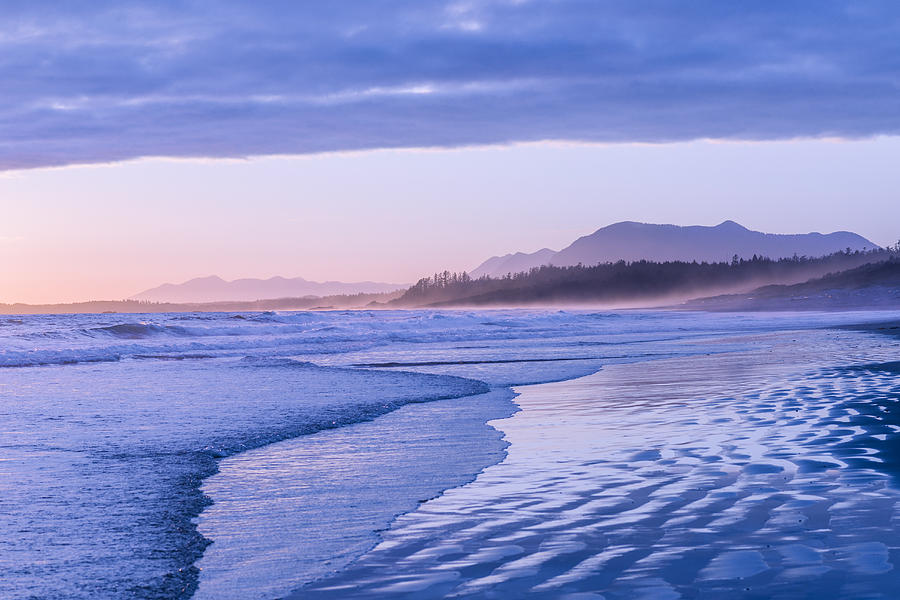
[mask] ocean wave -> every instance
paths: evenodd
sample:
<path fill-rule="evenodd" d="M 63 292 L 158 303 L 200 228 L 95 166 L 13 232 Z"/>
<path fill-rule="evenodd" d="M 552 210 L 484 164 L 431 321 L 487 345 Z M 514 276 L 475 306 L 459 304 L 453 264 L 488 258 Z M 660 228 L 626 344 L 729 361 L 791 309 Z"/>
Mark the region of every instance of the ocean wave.
<path fill-rule="evenodd" d="M 220 326 L 208 326 L 171 325 L 143 323 L 122 323 L 92 328 L 83 330 L 85 334 L 91 337 L 106 336 L 122 339 L 142 339 L 164 337 L 188 338 L 195 337 L 223 337 L 280 336 L 307 332 L 307 329 L 295 326 L 277 325 L 268 327 L 256 325 L 249 325 L 244 327 L 227 324 Z M 248 319 L 248 323 L 253 322 Z"/>
<path fill-rule="evenodd" d="M 318 362 L 324 357 L 403 345 L 457 344 L 484 347 L 479 356 L 459 356 L 463 361 L 518 357 L 515 348 L 543 345 L 594 347 L 598 355 L 607 354 L 603 347 L 680 338 L 686 330 L 693 336 L 712 335 L 719 326 L 686 313 L 644 313 L 505 311 L 360 311 L 323 313 L 301 312 L 143 314 L 139 315 L 45 315 L 7 320 L 0 332 L 0 366 L 18 366 L 79 363 L 128 358 L 174 360 L 178 358 L 264 356 L 276 357 L 297 356 Z M 728 328 L 747 331 L 767 328 L 758 318 L 730 316 Z M 401 357 L 354 360 L 348 362 L 389 362 Z M 818 323 L 823 317 L 810 318 Z"/>
<path fill-rule="evenodd" d="M 156 360 L 191 360 L 216 358 L 216 356 L 211 354 L 188 353 L 180 354 L 169 354 L 162 353 L 158 354 L 135 354 L 130 357 L 135 359 Z"/>
<path fill-rule="evenodd" d="M 246 366 L 273 367 L 291 367 L 314 368 L 325 368 L 308 361 L 300 361 L 288 358 L 280 358 L 265 356 L 245 356 L 241 359 L 241 363 Z"/>
<path fill-rule="evenodd" d="M 32 590 L 33 597 L 98 598 L 133 598 L 135 593 L 146 598 L 183 598 L 198 576 L 193 565 L 207 545 L 192 520 L 208 502 L 199 489 L 200 480 L 215 473 L 217 459 L 274 442 L 373 419 L 406 404 L 486 392 L 486 384 L 452 377 L 321 367 L 297 361 L 251 358 L 183 363 L 125 360 L 102 368 L 4 369 L 0 386 L 16 408 L 0 412 L 0 423 L 12 462 L 5 463 L 4 518 L 0 524 L 0 538 L 13 563 L 22 566 L 0 576 L 0 598 L 19 597 L 21 590 Z M 12 362 L 0 353 L 0 364 L 34 365 L 55 362 L 115 359 L 113 354 L 71 352 L 18 354 Z M 49 569 L 60 576 L 45 577 Z"/>
<path fill-rule="evenodd" d="M 65 365 L 81 363 L 114 362 L 121 360 L 122 354 L 101 350 L 94 351 L 74 350 L 63 350 L 59 351 L 47 350 L 34 350 L 36 351 L 0 352 L 0 368 L 15 367 L 25 367 L 59 365 Z"/>
<path fill-rule="evenodd" d="M 23 320 L 19 319 L 6 321 L 2 337 L 37 342 L 42 346 L 52 347 L 65 340 L 81 342 L 95 339 L 94 344 L 104 344 L 108 340 L 151 340 L 205 338 L 266 338 L 263 345 L 292 336 L 314 339 L 327 338 L 328 342 L 374 340 L 384 342 L 403 342 L 502 339 L 541 333 L 551 329 L 558 335 L 580 335 L 585 327 L 604 329 L 603 321 L 595 315 L 577 315 L 561 313 L 460 312 L 448 313 L 429 312 L 415 313 L 392 311 L 378 314 L 361 311 L 347 314 L 291 313 L 224 313 L 148 315 L 144 319 L 125 321 L 113 319 L 106 315 L 56 316 L 40 316 Z"/>
<path fill-rule="evenodd" d="M 168 325 L 158 325 L 150 323 L 121 323 L 119 324 L 93 328 L 86 330 L 87 334 L 104 334 L 115 337 L 125 339 L 140 339 L 152 337 L 168 335 L 181 336 L 190 336 L 194 334 L 184 327 Z"/>
<path fill-rule="evenodd" d="M 334 355 L 363 350 L 377 343 L 360 338 L 299 337 L 295 336 L 252 338 L 241 336 L 225 339 L 163 336 L 155 338 L 159 343 L 147 343 L 148 338 L 112 338 L 119 340 L 145 341 L 145 343 L 112 343 L 87 345 L 74 343 L 69 339 L 63 348 L 54 338 L 53 348 L 50 343 L 40 344 L 45 347 L 25 348 L 9 345 L 0 351 L 0 368 L 7 367 L 61 365 L 134 359 L 146 360 L 150 359 L 171 360 L 209 358 L 236 358 L 255 355 L 277 359 L 287 356 L 302 355 Z"/>

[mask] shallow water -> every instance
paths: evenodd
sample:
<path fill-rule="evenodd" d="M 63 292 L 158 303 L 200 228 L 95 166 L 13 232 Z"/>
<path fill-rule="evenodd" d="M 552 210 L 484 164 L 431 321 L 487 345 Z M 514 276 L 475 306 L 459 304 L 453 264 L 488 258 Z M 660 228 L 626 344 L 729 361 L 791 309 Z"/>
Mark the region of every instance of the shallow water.
<path fill-rule="evenodd" d="M 399 311 L 375 312 L 128 315 L 80 315 L 0 317 L 0 583 L 2 598 L 183 598 L 236 586 L 285 593 L 365 552 L 397 513 L 411 510 L 422 500 L 465 482 L 502 457 L 504 444 L 484 420 L 512 413 L 503 386 L 575 378 L 618 363 L 767 347 L 759 333 L 881 318 L 889 315 L 711 315 L 649 312 Z M 338 459 L 323 461 L 332 443 L 356 449 L 341 454 L 344 467 L 370 478 L 396 464 L 389 492 L 372 501 L 335 502 L 334 490 L 318 481 L 341 482 L 340 472 L 327 471 Z M 346 542 L 321 542 L 312 551 L 302 536 Z M 413 459 L 420 454 L 430 456 L 427 469 Z M 320 528 L 292 527 L 305 518 Z M 462 419 L 455 409 L 474 401 Z M 292 452 L 306 452 L 304 461 L 291 460 Z M 353 485 L 338 496 L 349 500 Z"/>
<path fill-rule="evenodd" d="M 202 569 L 197 597 L 217 600 L 279 597 L 296 586 L 296 581 L 307 581 L 336 571 L 377 543 L 376 530 L 385 527 L 391 519 L 450 488 L 467 482 L 488 463 L 500 461 L 505 446 L 498 431 L 485 424 L 490 419 L 505 417 L 516 410 L 508 390 L 498 390 L 490 394 L 404 407 L 372 422 L 366 422 L 290 440 L 233 456 L 221 462 L 219 473 L 204 483 L 203 490 L 216 500 L 200 517 L 199 531 L 215 540 L 197 566 Z"/>
<path fill-rule="evenodd" d="M 572 381 L 517 388 L 520 412 L 492 423 L 510 444 L 506 458 L 463 486 L 451 490 L 396 520 L 377 546 L 341 573 L 304 588 L 296 597 L 671 598 L 894 598 L 900 586 L 900 490 L 896 485 L 900 416 L 900 382 L 896 366 L 877 363 L 897 357 L 898 342 L 869 335 L 828 331 L 761 336 L 762 345 L 751 351 L 677 358 L 644 363 L 608 366 L 596 374 Z"/>

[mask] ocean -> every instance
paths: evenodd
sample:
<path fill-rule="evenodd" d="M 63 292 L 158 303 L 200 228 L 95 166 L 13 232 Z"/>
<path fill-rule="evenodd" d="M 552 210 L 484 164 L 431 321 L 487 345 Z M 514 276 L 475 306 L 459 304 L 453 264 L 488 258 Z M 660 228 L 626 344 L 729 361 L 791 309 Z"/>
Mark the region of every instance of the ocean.
<path fill-rule="evenodd" d="M 854 393 L 864 400 L 896 398 L 895 375 L 869 366 L 896 359 L 897 340 L 884 336 L 822 329 L 829 326 L 898 317 L 889 313 L 710 314 L 689 312 L 496 310 L 492 311 L 384 311 L 0 316 L 0 598 L 282 598 L 299 589 L 327 595 L 365 588 L 368 594 L 484 595 L 506 581 L 504 567 L 440 569 L 438 529 L 462 531 L 460 497 L 475 506 L 502 500 L 511 485 L 527 485 L 531 497 L 518 504 L 523 515 L 556 493 L 540 486 L 562 473 L 578 487 L 567 492 L 587 503 L 627 469 L 636 488 L 662 470 L 678 474 L 678 492 L 734 471 L 686 468 L 725 460 L 760 476 L 782 476 L 786 465 L 752 456 L 777 421 L 766 416 L 805 409 L 789 400 L 814 397 L 823 416 Z M 456 546 L 481 551 L 530 555 L 534 580 L 519 577 L 508 598 L 535 590 L 551 597 L 607 587 L 626 598 L 636 590 L 621 566 L 605 568 L 621 578 L 606 583 L 542 568 L 533 551 L 509 541 L 496 545 L 470 530 Z M 853 423 L 847 432 L 817 438 L 819 454 L 829 455 L 858 479 L 835 478 L 843 496 L 816 488 L 831 506 L 844 502 L 851 479 L 875 493 L 866 468 L 884 474 L 877 493 L 892 497 L 894 485 L 885 465 L 842 460 L 838 451 L 857 426 L 878 443 L 888 443 L 900 428 L 873 433 Z M 696 413 L 679 404 L 676 420 L 662 419 L 658 406 L 674 397 L 698 399 L 704 426 L 696 431 L 704 440 L 736 429 L 716 430 L 711 415 L 739 420 L 747 448 L 723 438 L 668 464 L 652 461 L 675 457 L 672 439 L 682 439 Z M 697 569 L 758 575 L 741 568 L 770 558 L 749 554 L 744 529 L 722 528 L 736 546 L 699 560 Z M 883 575 L 896 550 L 867 537 L 843 564 L 860 564 Z M 674 584 L 647 570 L 631 578 L 678 598 L 701 583 Z M 825 417 L 796 422 L 796 435 L 779 450 L 784 460 Z M 546 460 L 564 450 L 576 452 L 579 469 L 553 473 Z M 591 540 L 566 538 L 567 547 L 591 557 Z M 455 501 L 451 514 L 426 523 L 431 510 Z M 611 390 L 618 400 L 598 411 L 593 401 Z M 627 445 L 616 434 L 597 441 L 592 436 L 603 427 L 627 435 Z M 403 581 L 390 580 L 379 560 L 395 565 Z M 842 396 L 815 386 L 846 381 Z M 533 475 L 520 481 L 503 471 L 511 465 Z M 641 515 L 651 515 L 658 505 L 644 501 Z M 513 539 L 521 524 L 500 528 Z M 812 546 L 797 540 L 794 555 Z M 562 504 L 552 514 L 571 517 Z M 881 530 L 897 534 L 891 520 Z M 671 551 L 691 544 L 681 538 Z"/>

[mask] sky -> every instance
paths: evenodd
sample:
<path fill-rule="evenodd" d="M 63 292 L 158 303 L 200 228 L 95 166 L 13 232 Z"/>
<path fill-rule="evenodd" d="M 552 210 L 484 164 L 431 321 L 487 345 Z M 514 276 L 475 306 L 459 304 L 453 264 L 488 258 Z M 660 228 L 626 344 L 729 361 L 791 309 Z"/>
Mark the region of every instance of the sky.
<path fill-rule="evenodd" d="M 159 283 L 215 274 L 227 279 L 279 275 L 321 280 L 412 282 L 435 269 L 469 270 L 491 255 L 560 247 L 600 227 L 620 220 L 713 225 L 730 218 L 750 228 L 779 233 L 852 230 L 884 246 L 900 238 L 896 157 L 900 155 L 900 7 L 894 2 L 779 1 L 601 2 L 590 0 L 378 1 L 368 2 L 90 1 L 4 1 L 0 12 L 0 301 L 47 302 L 126 297 Z"/>

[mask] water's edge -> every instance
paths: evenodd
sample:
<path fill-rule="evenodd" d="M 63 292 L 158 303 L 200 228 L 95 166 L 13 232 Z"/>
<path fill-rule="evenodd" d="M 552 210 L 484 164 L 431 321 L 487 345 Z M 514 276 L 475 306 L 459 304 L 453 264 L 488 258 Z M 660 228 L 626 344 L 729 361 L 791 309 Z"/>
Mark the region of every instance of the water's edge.
<path fill-rule="evenodd" d="M 481 396 L 491 393 L 491 388 L 486 383 L 474 379 L 448 376 L 437 376 L 443 379 L 454 379 L 465 384 L 464 391 L 455 394 L 440 393 L 428 395 L 424 389 L 420 397 L 401 402 L 367 406 L 367 413 L 345 421 L 324 421 L 309 426 L 293 435 L 284 435 L 268 440 L 245 444 L 242 448 L 226 452 L 219 450 L 203 450 L 195 453 L 202 468 L 182 482 L 190 489 L 189 510 L 181 514 L 179 531 L 189 531 L 185 567 L 165 575 L 156 592 L 162 593 L 164 597 L 193 597 L 198 590 L 200 570 L 198 564 L 207 549 L 215 541 L 206 537 L 198 531 L 197 522 L 203 512 L 214 504 L 215 500 L 203 491 L 204 483 L 220 473 L 220 465 L 223 460 L 260 449 L 324 432 L 372 422 L 384 416 L 410 405 Z M 366 369 L 351 369 L 362 373 Z M 422 376 L 417 373 L 409 373 L 415 376 Z"/>
<path fill-rule="evenodd" d="M 814 585 L 823 598 L 883 597 L 871 591 L 896 589 L 898 557 L 890 528 L 884 528 L 896 496 L 896 439 L 880 419 L 890 414 L 881 409 L 898 401 L 897 378 L 896 345 L 856 334 L 835 336 L 820 329 L 797 336 L 779 331 L 780 348 L 696 357 L 682 357 L 636 368 L 617 366 L 559 384 L 515 387 L 522 410 L 496 427 L 508 437 L 507 461 L 485 470 L 481 479 L 445 492 L 439 499 L 396 519 L 382 544 L 335 577 L 297 590 L 287 599 L 360 597 L 437 598 L 448 597 L 523 597 L 558 598 L 567 594 L 614 598 L 655 597 L 700 597 L 691 591 L 713 591 L 712 597 L 731 597 L 751 584 L 761 597 L 805 598 L 804 587 L 826 572 L 826 579 Z M 648 380 L 657 390 L 646 395 Z M 866 593 L 850 594 L 855 585 Z"/>
<path fill-rule="evenodd" d="M 500 463 L 506 458 L 508 445 L 502 432 L 490 425 L 489 421 L 511 417 L 521 409 L 514 400 L 519 394 L 516 388 L 574 381 L 596 374 L 603 367 L 595 362 L 573 371 L 542 372 L 539 376 L 503 385 L 490 386 L 487 382 L 471 379 L 491 389 L 488 393 L 505 393 L 514 407 L 503 415 L 493 415 L 485 419 L 481 423 L 500 436 L 503 443 L 501 450 L 488 461 L 483 462 L 477 469 L 456 475 L 456 480 L 425 498 L 411 498 L 406 504 L 407 508 L 393 512 L 383 525 L 370 531 L 375 536 L 366 546 L 358 549 L 353 559 L 342 564 L 339 568 L 331 569 L 297 585 L 287 596 L 282 596 L 287 600 L 300 600 L 305 588 L 311 584 L 332 577 L 335 573 L 347 568 L 381 542 L 381 533 L 390 529 L 393 523 L 398 519 L 414 511 L 420 504 L 440 497 L 448 491 L 472 482 L 487 469 Z M 671 354 L 620 356 L 605 360 L 603 364 L 614 364 L 648 362 L 670 358 Z M 367 420 L 348 424 L 354 426 L 376 423 L 400 410 L 410 410 L 421 409 L 423 404 L 434 402 L 430 400 L 426 402 L 410 402 Z M 279 440 L 251 450 L 258 450 L 308 438 L 306 434 L 285 440 Z M 706 347 L 695 352 L 686 352 L 684 356 L 709 354 L 710 348 Z M 439 398 L 442 402 L 463 400 L 474 396 L 458 396 L 450 398 Z M 212 505 L 215 499 L 203 494 L 208 503 L 200 511 Z M 191 566 L 196 569 L 203 558 L 203 552 Z M 404 371 L 391 369 L 395 372 L 421 374 L 428 371 Z M 219 597 L 218 593 L 210 596 L 199 594 L 202 599 Z M 206 477 L 204 481 L 219 473 L 218 467 L 216 472 Z M 204 537 L 208 546 L 213 540 Z M 713 353 L 729 351 L 724 348 Z M 204 515 L 197 513 L 201 520 Z"/>
<path fill-rule="evenodd" d="M 359 529 L 364 522 L 335 519 L 332 513 L 382 515 L 357 541 L 368 547 L 373 530 L 390 526 L 392 516 L 416 505 L 407 503 L 405 487 L 411 480 L 417 500 L 426 500 L 478 475 L 491 461 L 504 461 L 499 432 L 475 417 L 514 386 L 572 380 L 619 363 L 765 347 L 768 333 L 897 318 L 897 314 L 845 314 L 716 315 L 643 311 L 413 311 L 249 314 L 57 315 L 0 319 L 0 431 L 4 431 L 0 471 L 0 597 L 139 598 L 146 600 L 203 599 L 213 557 L 229 543 L 245 546 L 230 566 L 259 574 L 275 560 L 311 559 L 329 550 L 319 543 Z M 309 570 L 287 568 L 272 574 L 284 593 Z M 269 600 L 277 594 L 261 594 L 248 584 L 220 598 Z M 216 513 L 232 521 L 225 529 L 197 527 Z M 315 515 L 325 516 L 299 537 L 289 530 Z M 266 464 L 267 453 L 284 460 L 287 447 L 303 460 Z M 241 497 L 261 481 L 272 494 Z M 361 496 L 372 506 L 349 506 Z M 299 505 L 285 495 L 302 494 Z M 366 496 L 379 488 L 385 497 Z"/>
<path fill-rule="evenodd" d="M 481 471 L 505 459 L 507 446 L 502 433 L 487 423 L 514 415 L 519 409 L 513 398 L 517 395 L 506 386 L 481 395 L 403 406 L 374 420 L 285 441 L 224 459 L 220 474 L 208 479 L 203 488 L 217 502 L 199 517 L 198 530 L 216 540 L 197 564 L 202 570 L 196 599 L 274 598 L 340 571 L 377 545 L 396 519 L 451 489 L 473 481 Z"/>

